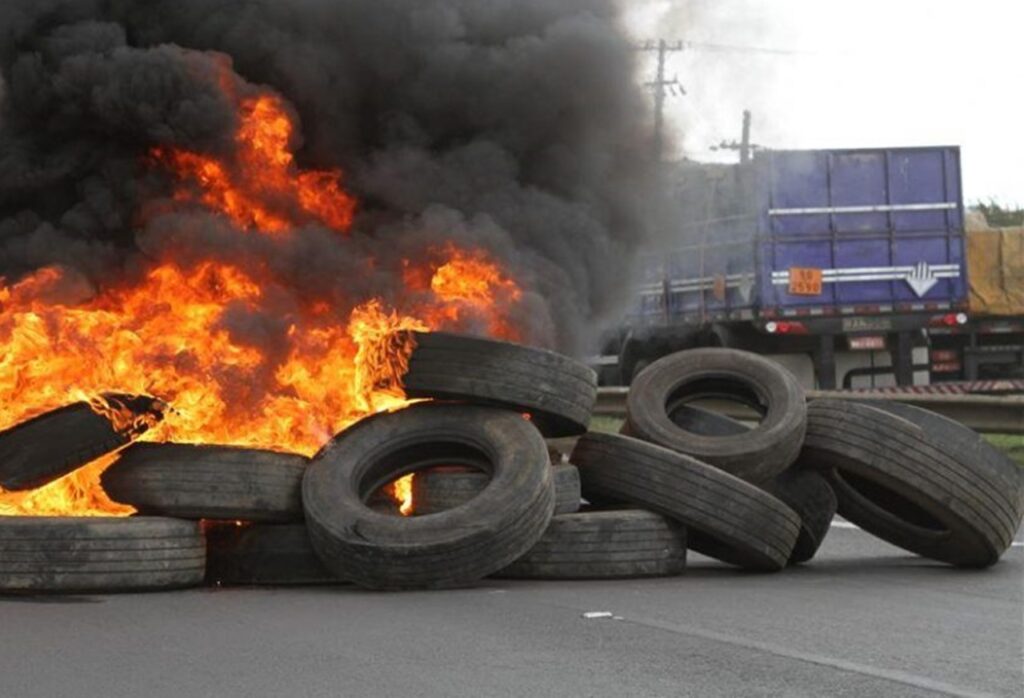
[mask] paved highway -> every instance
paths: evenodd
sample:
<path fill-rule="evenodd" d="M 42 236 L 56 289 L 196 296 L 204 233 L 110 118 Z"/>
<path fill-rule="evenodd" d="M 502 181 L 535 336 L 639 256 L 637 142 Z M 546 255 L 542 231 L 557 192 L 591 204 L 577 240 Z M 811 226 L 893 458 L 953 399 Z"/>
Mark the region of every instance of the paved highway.
<path fill-rule="evenodd" d="M 695 555 L 685 577 L 666 579 L 604 582 L 489 582 L 474 590 L 426 593 L 380 594 L 346 588 L 219 590 L 113 596 L 0 599 L 0 696 L 15 698 L 66 696 L 116 698 L 379 696 L 847 696 L 1022 695 L 1024 647 L 1024 547 L 1014 547 L 995 568 L 965 572 L 911 557 L 850 527 L 834 527 L 818 559 L 805 567 L 775 575 L 743 574 Z M 612 618 L 584 618 L 587 612 L 610 612 Z"/>

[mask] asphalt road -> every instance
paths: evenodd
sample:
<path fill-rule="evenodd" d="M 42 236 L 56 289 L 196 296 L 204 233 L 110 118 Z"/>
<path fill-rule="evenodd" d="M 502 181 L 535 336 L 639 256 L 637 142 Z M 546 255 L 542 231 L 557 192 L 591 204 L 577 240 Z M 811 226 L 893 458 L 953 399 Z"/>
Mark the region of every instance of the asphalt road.
<path fill-rule="evenodd" d="M 343 587 L 282 590 L 197 590 L 173 593 L 63 598 L 0 598 L 0 698 L 244 696 L 248 697 L 363 696 L 835 696 L 1024 695 L 1024 547 L 1014 547 L 995 568 L 965 572 L 911 557 L 852 528 L 834 528 L 818 558 L 806 567 L 774 575 L 743 574 L 694 555 L 686 576 L 668 579 L 604 582 L 490 582 L 470 591 L 390 594 L 369 593 Z M 614 618 L 586 619 L 584 612 L 609 611 Z"/>

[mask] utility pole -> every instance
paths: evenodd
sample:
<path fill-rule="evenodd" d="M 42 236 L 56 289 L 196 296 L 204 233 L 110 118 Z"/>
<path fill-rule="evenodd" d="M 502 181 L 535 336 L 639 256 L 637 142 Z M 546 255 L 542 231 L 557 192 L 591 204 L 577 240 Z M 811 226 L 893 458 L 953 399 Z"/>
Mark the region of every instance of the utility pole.
<path fill-rule="evenodd" d="M 744 110 L 743 115 L 742 138 L 740 156 L 741 154 L 741 163 L 746 164 L 750 159 L 750 146 L 751 124 L 751 112 L 748 110 Z"/>
<path fill-rule="evenodd" d="M 664 105 L 667 91 L 671 90 L 674 95 L 677 91 L 682 95 L 687 94 L 675 76 L 670 80 L 666 79 L 666 57 L 671 53 L 683 51 L 683 43 L 680 41 L 670 44 L 664 40 L 659 40 L 657 44 L 648 42 L 639 48 L 643 52 L 657 52 L 658 56 L 657 74 L 655 81 L 647 82 L 646 86 L 654 90 L 655 98 L 655 115 L 653 153 L 655 161 L 661 161 L 664 148 Z"/>
<path fill-rule="evenodd" d="M 750 161 L 752 151 L 762 147 L 751 143 L 751 126 L 752 116 L 750 110 L 744 110 L 743 115 L 742 138 L 741 142 L 732 141 L 730 142 L 723 141 L 717 146 L 713 146 L 711 150 L 735 150 L 740 152 L 740 162 L 744 164 Z"/>

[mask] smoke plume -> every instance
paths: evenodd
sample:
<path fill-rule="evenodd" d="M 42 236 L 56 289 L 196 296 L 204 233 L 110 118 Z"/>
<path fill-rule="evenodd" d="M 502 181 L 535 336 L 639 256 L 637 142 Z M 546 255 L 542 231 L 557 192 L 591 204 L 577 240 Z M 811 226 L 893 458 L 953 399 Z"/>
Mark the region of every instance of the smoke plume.
<path fill-rule="evenodd" d="M 635 81 L 635 53 L 619 26 L 613 0 L 291 0 L 287 2 L 237 2 L 201 0 L 13 0 L 0 6 L 0 275 L 12 279 L 45 265 L 62 265 L 98 289 L 140 273 L 150 261 L 172 257 L 184 265 L 209 258 L 268 271 L 287 293 L 275 310 L 282 314 L 304 297 L 327 298 L 344 310 L 375 296 L 394 302 L 403 293 L 402 260 L 423 259 L 448 241 L 484 249 L 524 288 L 520 319 L 529 341 L 580 352 L 601 320 L 618 308 L 632 251 L 647 232 L 653 173 L 648 159 L 649 101 Z M 239 235 L 229 220 L 200 206 L 167 206 L 173 182 L 146 158 L 155 147 L 176 147 L 209 154 L 228 154 L 237 119 L 236 98 L 268 91 L 281 95 L 297 117 L 296 156 L 303 167 L 342 170 L 344 187 L 360 201 L 357 217 L 348 238 L 313 222 L 291 237 Z M 272 350 L 280 319 L 227 313 L 224 323 Z"/>

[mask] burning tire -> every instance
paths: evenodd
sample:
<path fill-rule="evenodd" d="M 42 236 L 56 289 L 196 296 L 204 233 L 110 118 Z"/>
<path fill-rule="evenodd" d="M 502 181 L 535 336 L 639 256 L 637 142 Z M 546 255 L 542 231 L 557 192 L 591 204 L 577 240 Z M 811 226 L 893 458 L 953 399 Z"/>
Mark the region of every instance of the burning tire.
<path fill-rule="evenodd" d="M 417 474 L 413 482 L 413 498 L 417 514 L 433 514 L 462 505 L 478 495 L 488 484 L 489 478 L 485 473 L 463 469 L 456 470 L 446 469 L 435 469 Z M 555 516 L 577 512 L 581 502 L 581 491 L 579 473 L 575 466 L 566 464 L 552 466 L 551 472 L 555 491 Z"/>
<path fill-rule="evenodd" d="M 501 342 L 443 333 L 414 333 L 416 346 L 411 355 L 408 369 L 402 380 L 408 397 L 461 401 L 500 406 L 528 413 L 545 436 L 556 437 L 576 435 L 586 431 L 597 397 L 597 374 L 583 363 L 557 353 Z"/>
<path fill-rule="evenodd" d="M 337 579 L 325 568 L 310 543 L 306 526 L 301 524 L 236 526 L 232 524 L 210 526 L 207 530 L 208 547 L 206 579 L 209 584 L 238 585 L 305 585 L 338 583 Z"/>
<path fill-rule="evenodd" d="M 164 518 L 83 518 L 11 517 L 0 519 L 0 590 L 7 592 L 113 592 L 181 588 L 202 584 L 205 565 L 205 542 L 198 523 Z"/>
<path fill-rule="evenodd" d="M 303 499 L 312 545 L 329 570 L 339 577 L 372 589 L 443 588 L 466 586 L 510 564 L 537 543 L 552 517 L 555 497 L 546 444 L 537 429 L 519 414 L 486 407 L 427 403 L 389 414 L 381 414 L 364 420 L 336 437 L 312 462 L 303 480 Z M 409 472 L 440 465 L 461 465 L 483 470 L 491 475 L 490 485 L 464 505 L 430 516 L 399 518 L 373 511 L 363 502 L 383 485 Z"/>
<path fill-rule="evenodd" d="M 754 482 L 767 480 L 790 466 L 799 454 L 806 426 L 805 392 L 792 374 L 766 359 L 746 352 L 721 349 L 698 349 L 673 354 L 654 363 L 639 375 L 632 384 L 627 402 L 627 432 L 635 437 L 700 459 L 738 477 Z M 673 413 L 689 401 L 704 397 L 723 397 L 745 403 L 763 415 L 760 425 L 741 433 L 727 435 L 694 433 L 673 421 Z"/>
<path fill-rule="evenodd" d="M 37 416 L 0 433 L 0 487 L 9 490 L 32 490 L 49 483 L 126 444 L 148 426 L 145 419 L 116 428 L 113 423 L 86 402 L 79 402 Z M 104 398 L 113 407 L 151 417 L 154 422 L 160 418 L 155 408 L 158 403 L 151 398 L 129 396 L 109 395 Z"/>
<path fill-rule="evenodd" d="M 959 566 L 982 567 L 994 564 L 1010 545 L 1021 522 L 1024 498 L 1016 465 L 972 431 L 955 422 L 917 408 L 890 403 L 867 404 L 836 400 L 817 400 L 810 405 L 807 439 L 800 464 L 824 472 L 837 497 L 839 513 L 865 530 L 893 544 L 920 555 Z"/>
<path fill-rule="evenodd" d="M 101 481 L 105 491 L 116 501 L 136 507 L 141 513 L 191 519 L 241 520 L 263 522 L 302 521 L 301 481 L 309 461 L 304 456 L 255 449 L 183 444 L 146 444 L 132 445 L 103 475 Z"/>
<path fill-rule="evenodd" d="M 621 510 L 569 514 L 554 517 L 543 537 L 523 556 L 494 576 L 498 577 L 528 579 L 593 579 L 681 575 L 686 565 L 686 529 L 674 521 L 650 512 L 638 510 Z"/>
<path fill-rule="evenodd" d="M 826 480 L 816 473 L 804 470 L 790 469 L 760 487 L 788 506 L 799 515 L 801 522 L 800 532 L 788 562 L 792 565 L 806 562 L 813 558 L 829 531 L 837 509 L 837 497 Z"/>
<path fill-rule="evenodd" d="M 799 516 L 783 503 L 755 486 L 690 457 L 655 445 L 620 435 L 589 433 L 580 439 L 572 457 L 580 471 L 584 498 L 600 501 L 623 501 L 667 516 L 688 526 L 688 544 L 691 549 L 750 569 L 779 570 L 785 566 L 793 550 L 800 528 Z"/>

